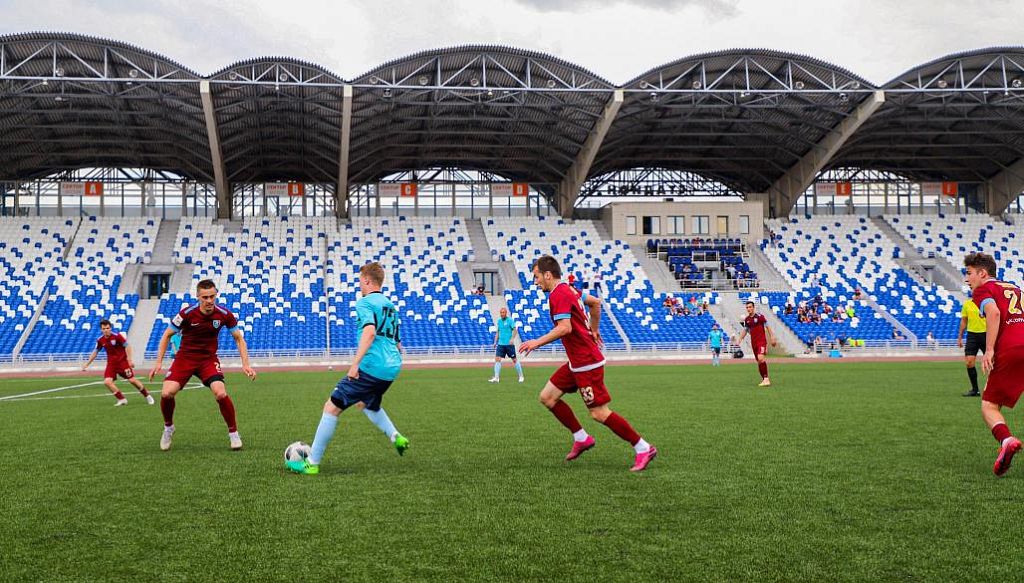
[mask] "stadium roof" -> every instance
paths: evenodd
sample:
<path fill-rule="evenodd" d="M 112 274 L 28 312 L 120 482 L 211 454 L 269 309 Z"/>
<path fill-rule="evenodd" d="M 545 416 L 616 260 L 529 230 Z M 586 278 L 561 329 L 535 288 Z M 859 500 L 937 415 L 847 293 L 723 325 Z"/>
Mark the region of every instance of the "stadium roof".
<path fill-rule="evenodd" d="M 815 153 L 881 89 L 886 101 L 863 117 L 827 156 L 820 168 L 859 167 L 891 171 L 922 180 L 986 181 L 1024 158 L 1024 47 L 1001 47 L 951 55 L 917 67 L 879 87 L 852 72 L 811 57 L 761 49 L 732 50 L 686 57 L 650 70 L 619 86 L 584 68 L 546 54 L 499 46 L 467 46 L 428 51 L 391 61 L 349 80 L 313 63 L 279 56 L 238 62 L 206 76 L 160 55 L 122 42 L 71 34 L 32 33 L 0 36 L 0 179 L 29 179 L 81 167 L 112 166 L 152 168 L 200 181 L 251 182 L 290 180 L 347 184 L 372 182 L 398 171 L 444 166 L 481 170 L 532 183 L 557 184 L 582 168 L 589 177 L 641 166 L 695 172 L 741 192 L 764 192 Z M 619 94 L 622 106 L 608 109 Z"/>

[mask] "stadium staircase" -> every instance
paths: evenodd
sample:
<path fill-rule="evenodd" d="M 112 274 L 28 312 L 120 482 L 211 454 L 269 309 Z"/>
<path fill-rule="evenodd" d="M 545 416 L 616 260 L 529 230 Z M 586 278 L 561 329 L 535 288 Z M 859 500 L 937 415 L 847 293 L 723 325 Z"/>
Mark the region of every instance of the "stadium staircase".
<path fill-rule="evenodd" d="M 873 223 L 894 242 L 898 245 L 901 251 L 901 257 L 895 261 L 921 283 L 926 284 L 933 283 L 941 286 L 951 293 L 960 294 L 963 282 L 954 269 L 946 259 L 931 252 L 931 257 L 926 256 L 921 249 L 914 245 L 909 241 L 884 218 L 871 218 Z"/>
<path fill-rule="evenodd" d="M 769 259 L 758 245 L 747 245 L 748 257 L 748 261 L 751 268 L 754 272 L 758 274 L 759 288 L 767 290 L 793 292 L 793 288 L 779 270 Z"/>
<path fill-rule="evenodd" d="M 646 248 L 645 244 L 631 244 L 629 247 L 647 275 L 655 292 L 660 293 L 678 293 L 681 289 L 680 285 L 669 269 L 667 263 L 655 257 L 649 257 Z"/>
<path fill-rule="evenodd" d="M 137 304 L 132 324 L 127 333 L 128 344 L 132 346 L 137 365 L 144 360 L 147 344 L 156 319 L 159 315 L 160 299 L 141 299 Z"/>
<path fill-rule="evenodd" d="M 869 295 L 865 295 L 864 302 L 883 318 L 891 324 L 893 328 L 897 329 L 903 337 L 913 342 L 917 342 L 917 336 L 902 322 L 894 316 Z"/>

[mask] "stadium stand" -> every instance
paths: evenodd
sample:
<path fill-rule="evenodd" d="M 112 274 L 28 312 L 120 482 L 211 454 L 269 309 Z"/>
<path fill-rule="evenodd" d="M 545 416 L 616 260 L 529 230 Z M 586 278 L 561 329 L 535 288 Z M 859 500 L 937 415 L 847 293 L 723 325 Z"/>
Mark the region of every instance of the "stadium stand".
<path fill-rule="evenodd" d="M 64 217 L 4 218 L 0 219 L 0 267 L 6 275 L 0 279 L 0 294 L 5 299 L 0 304 L 0 355 L 10 355 L 29 323 L 46 290 L 53 290 L 53 284 L 60 276 L 63 255 L 78 226 L 78 219 Z"/>
<path fill-rule="evenodd" d="M 962 263 L 965 255 L 974 251 L 981 251 L 993 255 L 1000 270 L 998 278 L 1018 284 L 1024 281 L 1024 257 L 1021 247 L 1024 242 L 1024 224 L 1018 225 L 1001 221 L 986 215 L 952 216 L 888 215 L 883 218 L 922 253 L 947 260 L 958 272 L 962 271 Z"/>
<path fill-rule="evenodd" d="M 787 327 L 794 331 L 799 339 L 810 347 L 818 336 L 826 344 L 838 339 L 883 340 L 892 339 L 892 325 L 863 301 L 855 301 L 839 294 L 827 294 L 836 304 L 829 303 L 832 310 L 845 314 L 847 309 L 852 309 L 855 317 L 841 317 L 841 321 L 835 322 L 826 314 L 821 314 L 820 322 L 801 322 L 796 309 L 802 304 L 813 307 L 816 298 L 820 296 L 822 302 L 829 301 L 825 299 L 826 290 L 809 288 L 797 293 L 764 291 L 739 294 L 743 301 L 751 300 L 760 306 L 758 310 L 763 310 L 765 305 L 775 313 Z M 794 307 L 792 313 L 787 314 L 785 309 L 787 302 Z"/>
<path fill-rule="evenodd" d="M 732 288 L 756 287 L 758 278 L 745 259 L 745 246 L 741 239 L 736 238 L 722 239 L 682 238 L 684 239 L 648 239 L 646 248 L 649 255 L 658 257 L 667 263 L 671 272 L 684 288 L 694 288 L 709 287 L 712 279 L 711 271 L 703 267 L 709 262 L 716 263 L 719 271 L 726 276 Z"/>
<path fill-rule="evenodd" d="M 596 272 L 602 275 L 605 306 L 611 310 L 631 343 L 674 342 L 703 342 L 714 321 L 710 314 L 686 317 L 670 317 L 661 305 L 667 295 L 655 292 L 630 248 L 622 242 L 602 240 L 593 221 L 579 220 L 570 223 L 558 217 L 510 218 L 494 217 L 483 220 L 484 231 L 495 260 L 514 262 L 524 290 L 506 290 L 505 295 L 511 312 L 523 325 L 523 338 L 537 338 L 550 328 L 546 295 L 532 283 L 531 267 L 535 259 L 544 254 L 553 254 L 562 266 L 564 280 L 572 273 L 580 282 L 587 282 Z M 603 341 L 610 347 L 625 346 L 625 341 L 613 326 L 601 325 Z M 718 299 L 711 295 L 707 295 L 710 301 Z"/>
<path fill-rule="evenodd" d="M 814 293 L 817 284 L 826 300 L 844 305 L 858 288 L 875 300 L 879 305 L 922 340 L 931 332 L 938 340 L 955 338 L 959 321 L 957 300 L 950 293 L 937 286 L 917 282 L 893 260 L 901 254 L 896 244 L 864 217 L 842 219 L 835 217 L 790 218 L 787 222 L 776 219 L 768 220 L 768 227 L 778 235 L 776 241 L 762 243 L 768 257 L 795 289 Z M 865 339 L 884 339 L 879 337 L 858 333 L 858 337 Z"/>
<path fill-rule="evenodd" d="M 54 354 L 88 352 L 94 348 L 95 341 L 100 334 L 98 322 L 105 317 L 111 321 L 115 330 L 125 331 L 130 328 L 139 297 L 136 293 L 119 294 L 118 289 L 127 264 L 149 262 L 160 221 L 154 218 L 115 218 L 85 217 L 78 228 L 68 257 L 59 261 L 60 276 L 55 279 L 49 300 L 40 318 L 22 350 L 23 354 Z"/>

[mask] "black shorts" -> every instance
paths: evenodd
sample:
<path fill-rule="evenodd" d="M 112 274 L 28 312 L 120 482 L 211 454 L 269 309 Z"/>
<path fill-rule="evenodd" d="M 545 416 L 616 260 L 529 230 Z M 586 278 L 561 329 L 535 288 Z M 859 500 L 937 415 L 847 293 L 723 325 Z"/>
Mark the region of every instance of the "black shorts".
<path fill-rule="evenodd" d="M 975 356 L 980 352 L 984 353 L 986 342 L 986 333 L 982 332 L 983 333 L 968 332 L 967 335 L 965 345 L 965 356 Z"/>

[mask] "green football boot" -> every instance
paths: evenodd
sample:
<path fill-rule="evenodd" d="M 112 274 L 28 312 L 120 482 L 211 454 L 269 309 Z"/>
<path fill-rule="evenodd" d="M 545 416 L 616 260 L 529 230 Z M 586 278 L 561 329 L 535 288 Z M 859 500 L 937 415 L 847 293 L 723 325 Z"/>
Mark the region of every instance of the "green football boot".
<path fill-rule="evenodd" d="M 406 450 L 410 448 L 410 443 L 409 439 L 405 437 L 400 434 L 395 437 L 394 446 L 397 452 L 400 456 L 403 455 Z"/>
<path fill-rule="evenodd" d="M 287 469 L 295 473 L 310 475 L 315 475 L 319 473 L 319 465 L 311 464 L 306 458 L 301 460 L 287 461 L 285 465 Z"/>

